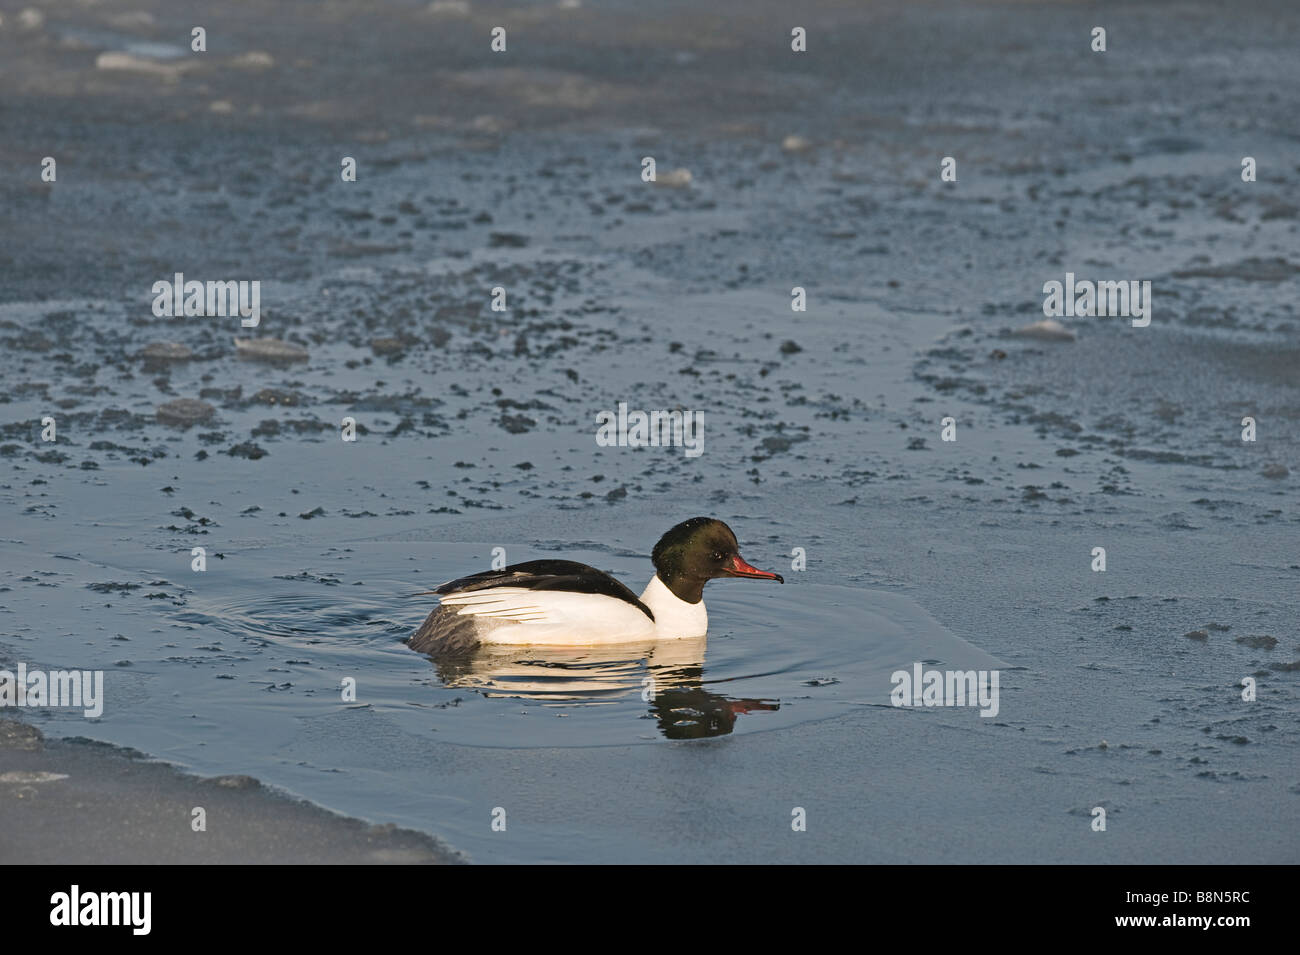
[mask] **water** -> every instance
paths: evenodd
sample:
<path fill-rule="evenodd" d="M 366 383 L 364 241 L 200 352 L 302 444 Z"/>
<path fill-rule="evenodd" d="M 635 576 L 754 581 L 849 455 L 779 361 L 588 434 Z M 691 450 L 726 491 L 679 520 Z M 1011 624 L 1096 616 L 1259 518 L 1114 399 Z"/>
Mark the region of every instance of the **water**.
<path fill-rule="evenodd" d="M 706 590 L 712 629 L 707 639 L 602 649 L 486 648 L 466 667 L 440 667 L 400 643 L 421 621 L 432 598 L 408 596 L 420 588 L 486 564 L 491 547 L 468 543 L 353 542 L 306 552 L 299 546 L 266 546 L 212 562 L 207 573 L 161 574 L 158 557 L 123 540 L 110 557 L 34 557 L 26 568 L 6 563 L 1 580 L 11 637 L 0 643 L 0 666 L 105 669 L 105 710 L 98 720 L 60 709 L 22 711 L 50 736 L 88 737 L 133 747 L 203 776 L 242 772 L 336 811 L 431 832 L 482 860 L 551 861 L 657 855 L 672 848 L 646 834 L 611 839 L 589 813 L 562 813 L 544 826 L 528 781 L 533 771 L 552 776 L 569 751 L 598 754 L 571 773 L 591 799 L 619 791 L 619 771 L 641 774 L 657 761 L 628 757 L 627 749 L 708 745 L 707 737 L 750 737 L 865 710 L 889 714 L 890 674 L 919 662 L 945 668 L 990 669 L 1000 662 L 953 635 L 908 597 L 881 591 L 810 583 L 791 573 L 785 587 L 714 581 Z M 649 572 L 648 560 L 577 549 L 567 553 L 632 581 Z M 534 824 L 512 829 L 513 839 L 492 841 L 483 814 L 500 805 Z M 342 699 L 343 681 L 355 681 L 355 702 Z M 970 708 L 959 714 L 965 723 L 988 723 Z M 9 556 L 27 546 L 9 540 Z"/>
<path fill-rule="evenodd" d="M 889 706 L 890 674 L 920 661 L 951 669 L 990 669 L 1000 663 L 949 632 L 904 595 L 793 581 L 785 587 L 754 587 L 745 582 L 713 582 L 705 593 L 713 624 L 708 638 L 592 648 L 484 647 L 467 662 L 435 664 L 399 642 L 417 626 L 433 599 L 409 597 L 419 585 L 464 574 L 491 551 L 486 545 L 431 543 L 412 546 L 359 542 L 318 552 L 305 568 L 299 549 L 270 547 L 244 554 L 237 566 L 168 580 L 105 562 L 65 561 L 71 571 L 8 572 L 10 610 L 67 630 L 62 640 L 96 636 L 74 653 L 80 669 L 106 669 L 108 707 L 92 731 L 207 772 L 233 766 L 274 781 L 276 764 L 292 754 L 295 725 L 350 706 L 373 709 L 405 731 L 467 746 L 574 747 L 656 742 L 777 729 L 835 715 L 849 705 Z M 74 715 L 44 714 L 53 729 L 76 733 L 85 729 Z M 219 730 L 176 739 L 174 728 L 184 719 Z M 621 558 L 612 568 L 630 581 L 647 563 Z M 573 558 L 608 566 L 608 555 L 576 551 Z M 343 701 L 343 681 L 354 681 L 355 701 Z M 42 659 L 42 666 L 71 666 L 67 659 Z M 230 730 L 250 726 L 249 736 Z"/>
<path fill-rule="evenodd" d="M 177 82 L 94 68 L 95 52 L 158 39 L 92 6 L 50 23 L 48 37 L 0 32 L 10 58 L 0 155 L 23 174 L 0 179 L 0 403 L 0 654 L 5 662 L 108 670 L 109 708 L 97 723 L 58 710 L 27 714 L 48 732 L 115 741 L 203 773 L 250 773 L 337 810 L 435 832 L 481 860 L 1190 862 L 1297 859 L 1297 776 L 1300 386 L 1296 307 L 1294 134 L 1284 108 L 1294 66 L 1290 7 L 1262 2 L 1260 16 L 1226 21 L 1194 9 L 1176 30 L 1158 7 L 1125 11 L 1125 54 L 1060 45 L 1076 28 L 1063 4 L 820 5 L 814 55 L 771 57 L 770 5 L 735 5 L 726 46 L 685 7 L 662 34 L 608 5 L 540 16 L 503 75 L 485 67 L 476 22 L 348 2 L 364 42 L 338 46 L 336 18 L 234 18 L 225 51 Z M 699 513 L 727 520 L 755 564 L 776 567 L 798 545 L 810 560 L 784 587 L 735 580 L 710 584 L 708 643 L 596 653 L 486 653 L 465 671 L 442 671 L 400 644 L 430 607 L 410 593 L 488 565 L 489 553 L 587 560 L 639 590 L 650 572 L 645 553 L 664 528 Z M 150 286 L 180 270 L 193 279 L 262 279 L 263 334 L 307 347 L 311 360 L 287 368 L 238 360 L 230 321 L 153 317 Z M 1078 341 L 1049 347 L 1004 335 L 1041 316 L 1042 282 L 1065 275 L 1153 280 L 1153 324 L 1077 319 Z M 888 707 L 889 673 L 923 659 L 963 669 L 993 659 L 1004 659 L 1001 713 Z M 705 412 L 704 456 L 594 447 L 595 415 L 618 404 Z M 179 397 L 211 402 L 214 420 L 182 433 L 157 422 L 155 407 Z M 638 177 L 644 154 L 693 172 L 690 189 L 649 188 Z M 32 142 L 71 150 L 55 185 L 35 182 Z M 159 340 L 186 344 L 193 360 L 158 367 L 135 357 Z M 1124 838 L 1093 838 L 1089 811 L 1110 808 Z M 1247 148 L 1261 160 L 1259 182 L 1242 183 L 1236 163 Z M 272 70 L 236 67 L 232 55 L 272 50 Z M 53 32 L 80 25 L 81 69 Z M 791 840 L 790 806 L 808 806 L 815 824 Z M 938 158 L 959 158 L 958 183 L 938 181 Z M 358 182 L 338 181 L 342 155 L 359 156 Z M 40 418 L 58 417 L 59 443 L 40 441 Z M 508 288 L 509 312 L 490 311 L 488 289 Z M 509 835 L 488 828 L 496 806 L 510 810 Z M 358 419 L 358 443 L 338 440 L 344 415 Z M 809 311 L 790 311 L 791 286 L 808 289 Z M 1259 419 L 1259 441 L 1240 440 L 1245 415 Z M 1109 552 L 1108 572 L 1090 570 L 1094 546 Z M 193 547 L 207 549 L 207 572 L 190 571 Z M 957 420 L 957 441 L 939 440 L 943 417 Z M 1240 699 L 1246 676 L 1260 682 L 1257 702 Z"/>

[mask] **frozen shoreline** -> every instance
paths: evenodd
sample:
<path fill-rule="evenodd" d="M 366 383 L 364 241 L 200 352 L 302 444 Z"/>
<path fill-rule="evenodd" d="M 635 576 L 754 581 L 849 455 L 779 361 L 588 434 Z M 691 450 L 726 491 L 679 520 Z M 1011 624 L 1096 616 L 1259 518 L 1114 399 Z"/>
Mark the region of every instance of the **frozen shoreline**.
<path fill-rule="evenodd" d="M 7 864 L 457 864 L 467 859 L 424 833 L 351 819 L 264 788 L 258 781 L 248 776 L 196 777 L 128 750 L 84 740 L 45 740 L 35 726 L 0 718 L 0 858 Z M 203 831 L 195 831 L 195 808 L 202 808 Z"/>

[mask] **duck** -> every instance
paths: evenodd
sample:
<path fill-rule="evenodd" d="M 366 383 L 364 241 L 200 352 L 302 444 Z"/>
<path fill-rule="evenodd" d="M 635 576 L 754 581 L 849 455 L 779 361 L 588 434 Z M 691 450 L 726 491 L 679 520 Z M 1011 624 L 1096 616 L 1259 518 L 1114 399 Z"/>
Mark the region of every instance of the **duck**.
<path fill-rule="evenodd" d="M 486 644 L 566 646 L 589 646 L 704 637 L 709 624 L 702 591 L 710 580 L 721 578 L 765 579 L 785 583 L 782 575 L 753 567 L 741 557 L 736 536 L 723 521 L 708 517 L 695 517 L 676 524 L 661 537 L 650 554 L 655 573 L 639 597 L 616 578 L 589 565 L 567 560 L 533 560 L 459 578 L 426 593 L 439 596 L 441 602 L 406 641 L 410 649 L 431 656 L 471 652 Z"/>

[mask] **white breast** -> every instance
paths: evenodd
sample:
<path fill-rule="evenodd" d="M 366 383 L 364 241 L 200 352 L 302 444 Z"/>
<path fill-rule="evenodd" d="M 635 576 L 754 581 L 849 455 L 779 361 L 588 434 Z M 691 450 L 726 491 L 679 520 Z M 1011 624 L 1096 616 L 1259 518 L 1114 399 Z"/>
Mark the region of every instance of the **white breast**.
<path fill-rule="evenodd" d="M 640 597 L 641 601 L 649 607 L 655 616 L 655 636 L 659 638 L 687 638 L 704 636 L 707 632 L 708 621 L 706 608 L 703 601 L 693 604 L 685 602 L 672 593 L 656 573 Z"/>

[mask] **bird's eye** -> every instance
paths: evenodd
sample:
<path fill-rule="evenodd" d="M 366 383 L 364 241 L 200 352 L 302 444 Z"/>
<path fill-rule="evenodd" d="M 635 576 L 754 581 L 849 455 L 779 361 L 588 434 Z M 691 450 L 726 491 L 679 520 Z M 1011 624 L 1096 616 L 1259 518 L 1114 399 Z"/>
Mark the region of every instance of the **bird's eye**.
<path fill-rule="evenodd" d="M 722 561 L 724 556 L 721 552 L 715 552 L 713 555 L 713 559 L 716 561 Z"/>

